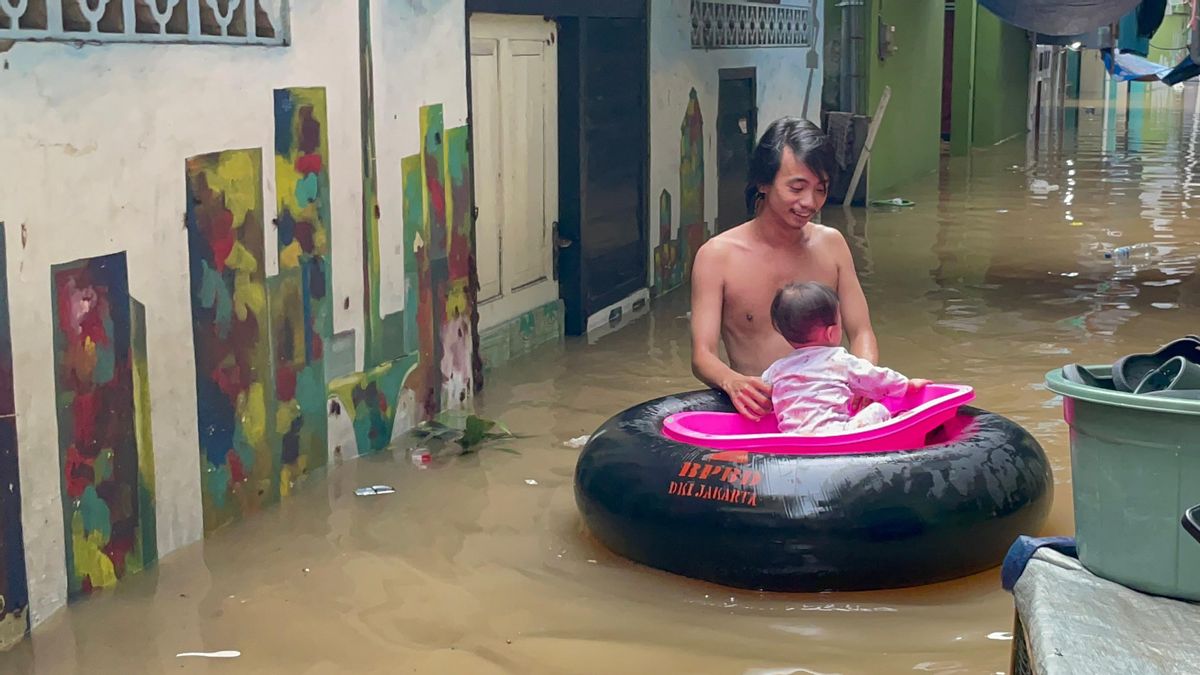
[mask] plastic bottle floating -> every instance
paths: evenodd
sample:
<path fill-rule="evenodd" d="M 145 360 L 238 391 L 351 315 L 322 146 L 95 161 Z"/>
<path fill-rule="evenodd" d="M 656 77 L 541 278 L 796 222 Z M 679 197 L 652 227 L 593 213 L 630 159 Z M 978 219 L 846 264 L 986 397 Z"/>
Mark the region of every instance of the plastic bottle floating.
<path fill-rule="evenodd" d="M 1156 250 L 1154 245 L 1145 243 L 1140 243 L 1129 246 L 1124 246 L 1118 247 L 1110 251 L 1105 252 L 1104 256 L 1106 259 L 1123 260 L 1148 260 L 1155 256 Z"/>

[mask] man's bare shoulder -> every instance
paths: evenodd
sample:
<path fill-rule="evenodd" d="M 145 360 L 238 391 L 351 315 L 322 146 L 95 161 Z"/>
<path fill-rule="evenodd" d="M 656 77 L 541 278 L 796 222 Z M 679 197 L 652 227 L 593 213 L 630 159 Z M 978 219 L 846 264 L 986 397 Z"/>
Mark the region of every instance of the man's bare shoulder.
<path fill-rule="evenodd" d="M 706 253 L 708 258 L 723 258 L 731 253 L 744 252 L 750 249 L 752 243 L 746 223 L 720 233 L 708 239 L 699 249 L 697 253 Z"/>
<path fill-rule="evenodd" d="M 810 230 L 809 237 L 811 244 L 819 246 L 832 246 L 841 247 L 845 241 L 844 235 L 837 229 L 817 223 L 809 223 Z"/>

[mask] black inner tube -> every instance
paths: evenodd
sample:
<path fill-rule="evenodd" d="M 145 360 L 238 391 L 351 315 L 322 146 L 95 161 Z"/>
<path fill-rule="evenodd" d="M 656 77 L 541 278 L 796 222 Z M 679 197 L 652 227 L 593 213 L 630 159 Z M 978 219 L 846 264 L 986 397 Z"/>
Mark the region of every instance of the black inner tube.
<path fill-rule="evenodd" d="M 966 575 L 997 565 L 1016 535 L 1035 533 L 1048 512 L 1053 492 L 1051 468 L 1040 446 L 1023 428 L 1001 416 L 964 405 L 957 416 L 928 437 L 928 446 L 912 451 L 850 455 L 806 456 L 717 451 L 676 442 L 660 434 L 664 418 L 686 410 L 733 411 L 724 393 L 706 390 L 659 398 L 629 409 L 608 420 L 591 438 L 576 464 L 576 499 L 587 526 L 600 541 L 619 554 L 660 569 L 736 587 L 796 591 L 879 589 L 928 583 Z"/>

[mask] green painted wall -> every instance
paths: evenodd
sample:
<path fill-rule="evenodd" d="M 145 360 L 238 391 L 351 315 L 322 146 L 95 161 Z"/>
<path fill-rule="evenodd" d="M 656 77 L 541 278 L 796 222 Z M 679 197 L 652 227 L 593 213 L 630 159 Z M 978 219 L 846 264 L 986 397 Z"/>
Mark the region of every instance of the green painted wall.
<path fill-rule="evenodd" d="M 1166 65 L 1174 66 L 1187 55 L 1188 43 L 1188 31 L 1187 24 L 1189 16 L 1183 13 L 1175 14 L 1169 13 L 1164 16 L 1164 21 L 1150 41 L 1150 47 L 1147 58 L 1152 61 Z"/>
<path fill-rule="evenodd" d="M 975 146 L 991 145 L 1025 131 L 1027 122 L 1029 75 L 1031 44 L 1024 30 L 1002 21 L 986 9 L 980 8 L 976 15 L 974 105 L 974 123 L 973 138 Z M 960 0 L 960 6 L 975 0 Z"/>
<path fill-rule="evenodd" d="M 869 172 L 869 198 L 887 198 L 900 185 L 938 168 L 940 148 L 942 59 L 944 22 L 944 0 L 869 0 L 867 34 L 868 114 L 873 114 L 885 86 L 891 86 L 891 98 L 874 143 Z M 883 21 L 896 27 L 895 40 L 898 50 L 882 62 L 878 56 L 878 24 L 881 17 Z"/>

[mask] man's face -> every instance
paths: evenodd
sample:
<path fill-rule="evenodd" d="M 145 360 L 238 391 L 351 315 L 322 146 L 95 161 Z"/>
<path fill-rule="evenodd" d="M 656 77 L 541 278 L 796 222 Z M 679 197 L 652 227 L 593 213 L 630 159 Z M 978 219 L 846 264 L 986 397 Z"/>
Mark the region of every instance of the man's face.
<path fill-rule="evenodd" d="M 827 185 L 807 166 L 797 159 L 791 148 L 785 147 L 781 159 L 781 164 L 774 181 L 767 189 L 765 208 L 771 212 L 779 222 L 790 228 L 801 229 L 821 210 L 827 198 Z"/>

